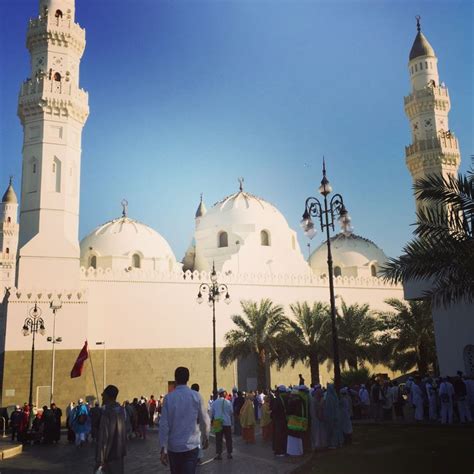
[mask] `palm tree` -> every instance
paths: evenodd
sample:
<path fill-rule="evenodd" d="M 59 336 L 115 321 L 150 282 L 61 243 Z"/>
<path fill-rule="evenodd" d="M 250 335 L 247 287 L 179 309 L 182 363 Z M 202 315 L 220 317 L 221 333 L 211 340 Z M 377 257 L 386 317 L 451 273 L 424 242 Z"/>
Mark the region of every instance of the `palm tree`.
<path fill-rule="evenodd" d="M 382 324 L 381 328 L 384 332 L 380 339 L 386 361 L 392 370 L 399 370 L 405 373 L 416 367 L 421 375 L 427 374 L 430 367 L 435 370 L 437 364 L 433 322 L 431 315 L 431 303 L 427 300 L 405 302 L 395 298 L 385 300 L 396 312 L 386 312 L 380 314 Z"/>
<path fill-rule="evenodd" d="M 285 316 L 282 306 L 273 304 L 270 299 L 262 299 L 259 304 L 253 301 L 242 301 L 241 304 L 244 317 L 240 315 L 234 315 L 230 318 L 238 328 L 230 330 L 225 336 L 226 344 L 220 355 L 220 363 L 223 368 L 239 358 L 255 355 L 257 360 L 257 382 L 258 390 L 267 389 L 266 371 L 267 363 L 271 362 L 278 357 L 277 347 L 279 336 L 288 329 L 288 320 Z"/>
<path fill-rule="evenodd" d="M 358 369 L 360 361 L 378 362 L 378 348 L 375 333 L 378 329 L 378 324 L 376 319 L 372 316 L 370 308 L 368 304 L 355 304 L 348 306 L 341 298 L 341 312 L 337 316 L 337 321 L 339 345 L 340 359 L 342 363 L 347 363 L 349 368 L 354 370 Z"/>
<path fill-rule="evenodd" d="M 466 175 L 432 176 L 416 181 L 414 187 L 416 196 L 421 203 L 420 210 L 417 215 L 417 226 L 415 232 L 415 239 L 404 247 L 402 256 L 390 260 L 382 271 L 385 278 L 397 282 L 409 280 L 428 280 L 431 284 L 431 289 L 424 294 L 435 303 L 447 305 L 463 299 L 470 302 L 474 300 L 474 169 L 471 169 Z"/>
<path fill-rule="evenodd" d="M 302 303 L 297 303 L 289 306 L 295 319 L 289 321 L 289 331 L 281 336 L 281 342 L 278 344 L 280 348 L 280 355 L 277 362 L 279 367 L 286 365 L 290 361 L 293 368 L 299 360 L 309 366 L 311 373 L 311 384 L 318 384 L 320 378 L 319 365 L 331 357 L 331 325 L 328 305 L 320 302 L 315 302 L 311 308 L 306 302 Z"/>

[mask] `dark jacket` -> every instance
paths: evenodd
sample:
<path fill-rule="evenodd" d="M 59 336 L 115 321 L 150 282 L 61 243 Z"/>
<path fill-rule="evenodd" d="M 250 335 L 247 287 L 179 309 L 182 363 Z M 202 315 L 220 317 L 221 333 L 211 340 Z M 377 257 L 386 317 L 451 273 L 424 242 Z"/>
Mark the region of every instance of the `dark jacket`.
<path fill-rule="evenodd" d="M 96 448 L 96 463 L 102 464 L 123 458 L 126 454 L 126 433 L 124 409 L 116 402 L 105 406 L 102 412 Z"/>

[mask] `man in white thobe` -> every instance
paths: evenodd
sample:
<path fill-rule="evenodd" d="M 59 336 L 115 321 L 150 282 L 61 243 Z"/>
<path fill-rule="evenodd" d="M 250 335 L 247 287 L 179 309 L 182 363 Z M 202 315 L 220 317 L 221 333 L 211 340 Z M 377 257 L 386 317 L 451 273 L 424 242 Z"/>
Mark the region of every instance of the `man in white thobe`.
<path fill-rule="evenodd" d="M 443 424 L 447 423 L 452 424 L 453 422 L 453 407 L 454 389 L 453 385 L 449 382 L 447 378 L 444 378 L 441 383 L 439 389 L 439 394 L 441 405 L 441 423 Z"/>

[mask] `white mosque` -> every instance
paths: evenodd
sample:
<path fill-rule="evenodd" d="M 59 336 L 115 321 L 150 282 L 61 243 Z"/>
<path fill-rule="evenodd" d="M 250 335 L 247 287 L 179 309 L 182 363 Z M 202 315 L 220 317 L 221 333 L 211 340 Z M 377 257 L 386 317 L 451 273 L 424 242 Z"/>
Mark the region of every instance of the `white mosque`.
<path fill-rule="evenodd" d="M 78 237 L 82 129 L 89 113 L 88 94 L 79 87 L 79 63 L 85 47 L 85 31 L 74 21 L 75 0 L 40 0 L 39 15 L 28 23 L 27 44 L 31 58 L 31 77 L 21 85 L 18 112 L 24 131 L 23 156 L 19 225 L 17 221 L 18 201 L 11 180 L 0 206 L 0 282 L 4 292 L 0 308 L 1 398 L 4 406 L 28 399 L 32 339 L 20 333 L 25 319 L 36 307 L 41 313 L 47 335 L 54 341 L 59 334 L 63 341 L 58 345 L 36 334 L 34 401 L 39 404 L 48 401 L 52 385 L 51 350 L 55 346 L 54 398 L 62 405 L 77 397 L 96 393 L 91 367 L 87 367 L 82 377 L 70 380 L 69 373 L 83 343 L 88 340 L 99 391 L 105 382 L 119 385 L 122 398 L 166 391 L 177 364 L 190 367 L 193 379 L 210 392 L 212 341 L 210 308 L 196 304 L 199 283 L 209 281 L 209 272 L 214 263 L 220 281 L 228 285 L 232 299 L 231 305 L 217 304 L 217 346 L 224 346 L 224 334 L 233 327 L 230 316 L 240 312 L 240 301 L 268 298 L 285 307 L 297 301 L 329 301 L 325 243 L 314 251 L 307 262 L 303 256 L 295 233 L 277 207 L 247 191 L 241 178 L 238 190 L 207 209 L 201 197 L 195 216 L 195 230 L 192 242 L 180 263 L 169 244 L 157 231 L 129 216 L 125 200 L 121 216 L 97 226 L 80 243 Z M 407 164 L 414 178 L 430 173 L 456 172 L 460 161 L 458 144 L 448 125 L 449 97 L 446 87 L 439 85 L 436 56 L 425 37 L 419 31 L 410 54 L 409 69 L 413 92 L 404 101 L 412 125 L 413 144 L 407 147 Z M 336 294 L 349 303 L 369 303 L 373 309 L 385 309 L 385 298 L 403 298 L 403 287 L 384 282 L 377 275 L 387 258 L 382 249 L 366 238 L 342 231 L 332 238 Z M 218 370 L 219 385 L 254 388 L 256 372 L 234 366 Z M 271 370 L 273 382 L 294 380 L 295 369 L 309 379 L 308 368 Z M 323 382 L 329 381 L 330 374 L 322 372 Z M 50 306 L 61 306 L 54 314 Z"/>

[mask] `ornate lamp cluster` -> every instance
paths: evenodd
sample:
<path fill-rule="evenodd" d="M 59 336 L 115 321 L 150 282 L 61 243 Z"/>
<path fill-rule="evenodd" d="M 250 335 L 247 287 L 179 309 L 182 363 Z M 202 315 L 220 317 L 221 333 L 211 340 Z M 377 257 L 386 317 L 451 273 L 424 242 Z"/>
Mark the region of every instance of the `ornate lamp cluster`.
<path fill-rule="evenodd" d="M 225 304 L 230 304 L 231 300 L 227 285 L 217 283 L 217 274 L 215 270 L 215 266 L 213 262 L 213 267 L 210 276 L 211 283 L 202 283 L 199 287 L 199 291 L 197 297 L 197 303 L 202 304 L 204 300 L 204 295 L 208 294 L 208 303 L 211 308 L 215 302 L 219 302 L 221 300 L 221 296 L 225 293 L 224 300 Z"/>
<path fill-rule="evenodd" d="M 332 192 L 332 188 L 326 176 L 325 163 L 323 159 L 323 177 L 319 188 L 319 192 L 324 198 L 324 207 L 317 198 L 313 197 L 307 198 L 304 211 L 301 222 L 301 227 L 303 228 L 305 235 L 311 239 L 314 238 L 317 233 L 312 217 L 316 217 L 319 219 L 321 231 L 328 227 L 334 230 L 334 224 L 337 216 L 343 234 L 347 236 L 352 233 L 351 218 L 344 204 L 341 194 L 335 194 L 327 204 L 327 196 Z"/>
<path fill-rule="evenodd" d="M 40 308 L 38 308 L 36 302 L 34 307 L 29 310 L 29 316 L 25 319 L 23 327 L 22 332 L 24 336 L 28 336 L 31 334 L 35 335 L 38 331 L 42 335 L 44 335 L 46 330 L 45 328 L 44 321 L 41 317 L 42 312 Z"/>

